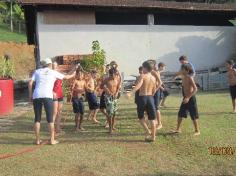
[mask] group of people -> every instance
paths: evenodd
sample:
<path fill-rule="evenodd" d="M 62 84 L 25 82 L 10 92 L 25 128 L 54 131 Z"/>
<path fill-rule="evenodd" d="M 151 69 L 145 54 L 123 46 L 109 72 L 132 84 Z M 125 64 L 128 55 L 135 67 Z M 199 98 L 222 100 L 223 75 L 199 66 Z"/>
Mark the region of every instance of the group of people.
<path fill-rule="evenodd" d="M 82 127 L 84 112 L 84 100 L 87 99 L 89 110 L 88 120 L 89 118 L 95 123 L 100 123 L 97 118 L 97 114 L 99 110 L 105 115 L 107 121 L 105 127 L 108 128 L 110 133 L 116 130 L 115 125 L 115 118 L 117 110 L 117 100 L 120 95 L 122 80 L 117 63 L 114 61 L 106 65 L 105 72 L 99 84 L 97 84 L 97 70 L 92 70 L 86 73 L 80 65 L 76 65 L 69 73 L 65 75 L 57 71 L 57 62 L 52 62 L 53 59 L 47 58 L 41 62 L 41 68 L 36 70 L 33 74 L 29 83 L 29 98 L 33 103 L 35 118 L 35 123 L 34 128 L 36 139 L 36 144 L 40 145 L 42 142 L 40 138 L 40 125 L 42 113 L 42 107 L 44 106 L 50 134 L 50 144 L 57 144 L 58 142 L 55 138 L 56 134 L 62 133 L 61 126 L 61 112 L 63 104 L 63 91 L 62 86 L 63 80 L 73 79 L 71 86 L 71 99 L 74 115 L 75 113 L 75 131 L 82 131 L 86 130 Z M 101 93 L 100 102 L 98 102 L 97 95 Z"/>
<path fill-rule="evenodd" d="M 150 142 L 155 141 L 156 137 L 156 131 L 162 128 L 161 114 L 159 109 L 161 100 L 161 94 L 165 89 L 162 82 L 161 77 L 161 73 L 165 68 L 165 64 L 161 62 L 156 66 L 156 60 L 146 60 L 139 69 L 140 75 L 136 83 L 136 85 L 128 95 L 129 98 L 135 92 L 135 102 L 137 105 L 137 113 L 141 124 L 146 132 L 145 136 L 145 140 Z M 195 132 L 194 133 L 195 136 L 200 135 L 200 132 L 198 122 L 198 117 L 199 119 L 197 104 L 195 95 L 197 91 L 196 85 L 194 81 L 195 71 L 193 66 L 188 60 L 186 56 L 180 56 L 179 60 L 181 64 L 181 70 L 175 75 L 182 78 L 182 84 L 183 100 L 180 107 L 178 114 L 177 126 L 176 130 L 173 130 L 172 133 L 181 133 L 180 127 L 182 122 L 182 118 L 187 118 L 187 113 L 189 112 L 194 125 Z M 151 129 L 150 130 L 146 121 L 145 113 L 151 125 Z"/>
<path fill-rule="evenodd" d="M 75 66 L 69 73 L 65 75 L 57 71 L 57 63 L 48 58 L 42 61 L 42 68 L 36 70 L 29 82 L 29 97 L 33 104 L 35 116 L 35 123 L 34 127 L 37 145 L 41 144 L 40 135 L 40 124 L 43 105 L 44 107 L 50 133 L 50 144 L 54 145 L 59 142 L 55 139 L 55 133 L 61 133 L 61 124 L 60 115 L 62 107 L 63 96 L 62 85 L 63 80 L 74 78 L 71 87 L 71 99 L 74 115 L 75 113 L 75 131 L 84 131 L 83 125 L 84 107 L 84 100 L 87 99 L 89 110 L 88 120 L 89 118 L 95 123 L 100 123 L 97 118 L 97 114 L 99 110 L 105 115 L 106 119 L 105 128 L 108 128 L 110 133 L 116 130 L 115 125 L 115 118 L 118 110 L 117 101 L 120 96 L 120 92 L 122 84 L 122 80 L 117 63 L 113 61 L 105 66 L 105 72 L 99 84 L 97 82 L 97 71 L 93 70 L 89 73 L 84 71 L 80 65 Z M 139 75 L 134 87 L 127 95 L 128 98 L 135 94 L 135 102 L 137 106 L 137 112 L 139 121 L 145 131 L 145 140 L 151 142 L 156 140 L 156 131 L 163 127 L 161 117 L 160 106 L 164 105 L 165 99 L 169 94 L 161 78 L 161 74 L 165 69 L 166 65 L 161 62 L 157 65 L 155 60 L 146 60 L 139 68 Z M 181 133 L 181 124 L 183 118 L 187 118 L 189 112 L 194 126 L 194 136 L 200 135 L 199 123 L 198 122 L 199 117 L 196 97 L 197 87 L 194 78 L 196 74 L 194 67 L 188 60 L 186 56 L 181 56 L 179 60 L 181 67 L 180 71 L 174 76 L 182 78 L 182 89 L 183 99 L 179 109 L 177 121 L 177 128 L 170 132 L 175 133 Z M 236 112 L 236 72 L 233 61 L 226 61 L 227 74 L 230 86 L 230 91 L 232 99 L 233 111 Z M 147 123 L 146 116 L 150 122 L 150 130 Z M 101 98 L 99 103 L 97 97 L 98 93 Z"/>

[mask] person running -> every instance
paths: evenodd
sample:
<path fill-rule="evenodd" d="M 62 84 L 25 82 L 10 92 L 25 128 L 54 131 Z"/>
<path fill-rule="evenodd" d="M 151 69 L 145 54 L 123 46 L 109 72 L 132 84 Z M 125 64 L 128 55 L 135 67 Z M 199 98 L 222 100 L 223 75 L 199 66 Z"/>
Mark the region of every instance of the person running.
<path fill-rule="evenodd" d="M 150 64 L 152 68 L 151 74 L 155 77 L 157 85 L 156 86 L 156 91 L 154 95 L 154 101 L 156 109 L 157 113 L 156 111 L 157 116 L 156 121 L 157 119 L 157 130 L 161 129 L 162 127 L 161 117 L 161 113 L 159 107 L 160 102 L 161 88 L 162 83 L 160 75 L 160 71 L 157 69 L 156 65 L 156 61 L 154 60 L 148 60 L 148 61 Z"/>
<path fill-rule="evenodd" d="M 96 70 L 92 70 L 89 75 L 86 85 L 86 96 L 88 103 L 90 112 L 89 113 L 88 119 L 89 119 L 93 118 L 92 119 L 94 123 L 100 123 L 97 119 L 97 113 L 99 109 L 99 103 L 97 101 L 97 97 L 95 93 L 95 87 L 96 89 L 95 83 L 97 72 Z"/>
<path fill-rule="evenodd" d="M 62 133 L 61 128 L 61 113 L 63 105 L 63 94 L 62 85 L 63 81 L 60 79 L 56 79 L 55 84 L 54 82 L 53 93 L 53 105 L 54 103 L 53 110 L 54 108 L 53 115 L 53 120 L 55 124 L 55 132 L 58 134 Z M 53 70 L 56 70 L 57 72 L 58 66 L 57 62 L 53 62 Z"/>
<path fill-rule="evenodd" d="M 152 66 L 150 62 L 146 61 L 142 64 L 143 69 L 143 73 L 140 77 L 137 84 L 132 90 L 131 92 L 127 93 L 128 98 L 129 97 L 138 90 L 139 90 L 139 96 L 137 104 L 137 111 L 139 120 L 145 131 L 146 132 L 145 139 L 147 141 L 153 142 L 156 138 L 156 108 L 154 102 L 154 97 L 153 97 L 156 91 L 157 83 L 156 78 L 151 74 L 152 70 Z M 148 117 L 148 119 L 151 124 L 151 132 L 149 129 L 144 117 L 144 113 L 146 110 Z"/>
<path fill-rule="evenodd" d="M 231 98 L 232 100 L 233 112 L 236 113 L 236 69 L 234 67 L 234 62 L 231 60 L 227 61 L 226 61 L 225 65 L 227 70 L 227 76 L 230 87 L 229 86 Z"/>
<path fill-rule="evenodd" d="M 111 68 L 109 71 L 109 76 L 105 81 L 104 79 L 103 88 L 105 92 L 105 95 L 106 111 L 109 117 L 108 119 L 109 125 L 109 132 L 111 133 L 116 130 L 114 124 L 115 126 L 115 121 L 116 113 L 118 108 L 117 107 L 117 100 L 119 92 L 119 81 L 117 78 L 116 74 L 116 70 L 115 68 Z"/>
<path fill-rule="evenodd" d="M 177 127 L 175 131 L 172 132 L 177 133 L 181 133 L 180 127 L 182 122 L 182 121 L 183 118 L 187 118 L 187 113 L 189 112 L 195 128 L 194 136 L 200 135 L 200 133 L 198 121 L 199 117 L 197 103 L 196 99 L 197 87 L 192 76 L 189 76 L 193 74 L 193 72 L 192 68 L 189 64 L 185 64 L 181 66 L 182 83 L 183 89 L 183 100 L 178 113 Z"/>
<path fill-rule="evenodd" d="M 83 95 L 84 95 L 86 87 L 86 83 L 84 79 L 84 74 L 82 71 L 78 70 L 76 70 L 76 74 L 75 79 L 72 86 L 71 90 L 72 94 L 72 101 L 73 111 L 75 114 L 75 131 L 79 132 L 80 131 L 85 131 L 85 130 L 82 126 L 84 111 Z"/>
<path fill-rule="evenodd" d="M 109 128 L 109 122 L 108 124 L 109 118 L 109 117 L 106 111 L 105 95 L 105 90 L 103 90 L 100 98 L 100 110 L 106 117 L 105 128 Z M 102 81 L 100 87 L 102 89 L 104 88 L 102 87 L 104 83 L 104 82 L 109 76 L 110 64 L 107 64 L 105 67 L 105 73 L 102 78 Z"/>
<path fill-rule="evenodd" d="M 55 131 L 53 119 L 53 89 L 56 79 L 70 79 L 74 77 L 75 73 L 67 75 L 62 74 L 54 70 L 52 70 L 52 62 L 50 58 L 47 58 L 41 62 L 43 68 L 37 69 L 33 74 L 31 80 L 30 80 L 28 85 L 29 91 L 29 100 L 34 102 L 33 103 L 35 118 L 34 123 L 35 121 L 34 130 L 35 130 L 36 142 L 37 145 L 40 145 L 42 141 L 40 139 L 40 126 L 42 111 L 42 106 L 44 106 L 45 111 L 48 124 L 48 126 L 50 133 L 50 144 L 54 145 L 58 143 L 58 142 L 55 138 Z M 35 82 L 35 88 L 33 92 L 33 85 Z"/>

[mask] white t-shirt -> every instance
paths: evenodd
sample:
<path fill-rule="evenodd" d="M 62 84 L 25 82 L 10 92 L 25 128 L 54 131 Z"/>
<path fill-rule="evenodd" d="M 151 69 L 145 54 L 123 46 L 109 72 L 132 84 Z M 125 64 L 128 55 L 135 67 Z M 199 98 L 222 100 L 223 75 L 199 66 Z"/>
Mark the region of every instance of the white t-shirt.
<path fill-rule="evenodd" d="M 36 70 L 33 75 L 31 79 L 34 81 L 35 81 L 36 85 L 33 94 L 33 99 L 42 98 L 53 98 L 53 90 L 54 84 L 56 80 L 57 79 L 61 79 L 61 81 L 64 77 L 64 75 L 60 73 L 49 68 L 42 68 L 37 70 Z"/>

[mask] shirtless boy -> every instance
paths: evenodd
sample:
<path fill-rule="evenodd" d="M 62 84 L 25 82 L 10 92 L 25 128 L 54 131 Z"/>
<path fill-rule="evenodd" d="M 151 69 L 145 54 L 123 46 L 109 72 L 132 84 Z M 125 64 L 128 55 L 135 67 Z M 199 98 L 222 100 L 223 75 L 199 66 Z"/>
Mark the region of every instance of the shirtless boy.
<path fill-rule="evenodd" d="M 84 75 L 82 71 L 78 70 L 77 69 L 75 80 L 72 86 L 72 100 L 73 110 L 75 114 L 75 121 L 76 131 L 83 131 L 85 130 L 82 126 L 84 111 L 83 94 L 85 93 L 86 83 L 84 79 Z"/>
<path fill-rule="evenodd" d="M 109 117 L 106 111 L 105 95 L 105 91 L 103 90 L 103 91 L 100 98 L 100 110 L 106 117 L 105 128 L 109 128 L 109 122 L 108 124 Z M 100 86 L 101 89 L 103 89 L 103 86 L 104 82 L 109 76 L 110 64 L 107 64 L 105 67 L 105 72 L 102 78 L 102 82 Z"/>
<path fill-rule="evenodd" d="M 154 99 L 153 95 L 155 94 L 156 89 L 156 85 L 157 85 L 155 77 L 151 74 L 152 68 L 151 64 L 147 61 L 146 61 L 142 64 L 143 68 L 143 73 L 140 77 L 137 84 L 127 96 L 129 97 L 138 90 L 139 90 L 139 96 L 137 104 L 137 111 L 140 122 L 144 129 L 146 133 L 146 135 L 145 140 L 151 142 L 155 141 L 156 135 L 156 108 L 154 103 Z M 151 132 L 149 129 L 146 122 L 144 117 L 144 113 L 146 110 L 148 117 L 148 119 L 151 124 Z"/>
<path fill-rule="evenodd" d="M 230 92 L 232 100 L 233 110 L 234 113 L 236 113 L 236 70 L 232 67 L 234 66 L 234 62 L 231 60 L 227 61 L 226 61 L 225 65 L 227 69 L 228 72 L 227 73 L 228 80 L 230 87 Z"/>
<path fill-rule="evenodd" d="M 172 131 L 175 133 L 181 133 L 180 127 L 183 118 L 187 118 L 187 113 L 189 112 L 195 128 L 194 136 L 200 135 L 200 133 L 198 121 L 199 118 L 197 104 L 195 95 L 197 92 L 197 88 L 192 76 L 190 75 L 194 73 L 193 72 L 192 68 L 189 64 L 185 64 L 181 66 L 182 81 L 183 91 L 183 100 L 178 113 L 177 127 L 176 131 Z"/>
<path fill-rule="evenodd" d="M 111 133 L 115 130 L 116 130 L 114 126 L 115 122 L 116 113 L 118 108 L 117 107 L 117 99 L 119 91 L 119 81 L 116 76 L 116 70 L 113 68 L 112 67 L 109 71 L 109 77 L 104 81 L 103 88 L 105 92 L 105 99 L 106 107 L 106 111 L 109 117 L 108 119 L 109 125 L 109 132 Z"/>
<path fill-rule="evenodd" d="M 89 120 L 92 115 L 92 119 L 94 123 L 100 123 L 97 119 L 97 113 L 99 109 L 99 103 L 97 101 L 97 97 L 95 93 L 95 87 L 96 89 L 95 82 L 96 77 L 97 73 L 96 70 L 93 70 L 91 71 L 86 84 L 86 95 L 89 106 L 89 111 L 90 109 L 89 116 Z"/>
<path fill-rule="evenodd" d="M 160 71 L 158 69 L 157 71 L 156 65 L 156 61 L 154 60 L 148 60 L 148 61 L 151 65 L 152 69 L 151 74 L 155 77 L 156 81 L 156 90 L 154 96 L 154 101 L 156 109 L 157 119 L 156 117 L 157 123 L 157 130 L 161 129 L 162 128 L 161 115 L 160 111 L 159 106 L 161 99 L 160 100 L 161 91 L 161 87 L 162 83 L 160 75 Z"/>

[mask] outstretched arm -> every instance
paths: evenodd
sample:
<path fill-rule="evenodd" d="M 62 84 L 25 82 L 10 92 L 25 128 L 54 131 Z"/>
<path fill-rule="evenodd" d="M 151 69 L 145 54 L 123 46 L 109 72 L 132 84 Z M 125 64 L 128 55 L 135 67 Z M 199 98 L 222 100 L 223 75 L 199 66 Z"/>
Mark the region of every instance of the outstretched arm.
<path fill-rule="evenodd" d="M 34 81 L 31 79 L 28 84 L 29 97 L 29 101 L 32 102 L 32 93 L 33 85 Z"/>

